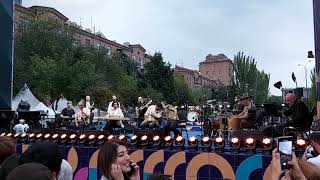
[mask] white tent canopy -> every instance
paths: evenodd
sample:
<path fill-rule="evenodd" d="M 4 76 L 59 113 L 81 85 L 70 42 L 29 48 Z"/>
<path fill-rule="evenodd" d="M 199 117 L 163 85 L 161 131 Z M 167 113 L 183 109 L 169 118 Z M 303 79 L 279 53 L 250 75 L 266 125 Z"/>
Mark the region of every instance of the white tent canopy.
<path fill-rule="evenodd" d="M 33 108 L 30 109 L 30 111 L 43 111 L 47 114 L 48 118 L 55 118 L 55 113 L 52 109 L 48 107 L 44 104 L 43 104 L 41 101 L 38 105 Z"/>
<path fill-rule="evenodd" d="M 31 109 L 37 106 L 40 102 L 33 94 L 29 88 L 28 88 L 27 84 L 24 84 L 24 85 L 19 92 L 12 100 L 12 110 L 17 110 L 17 108 L 20 102 L 23 101 L 27 101 L 30 105 L 30 109 Z"/>

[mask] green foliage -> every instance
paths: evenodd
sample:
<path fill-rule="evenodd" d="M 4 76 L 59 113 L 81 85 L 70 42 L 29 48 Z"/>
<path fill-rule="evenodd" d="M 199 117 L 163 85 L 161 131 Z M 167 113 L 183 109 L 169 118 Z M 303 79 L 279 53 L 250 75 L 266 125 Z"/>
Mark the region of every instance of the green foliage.
<path fill-rule="evenodd" d="M 271 96 L 270 95 L 266 101 L 267 103 L 271 103 L 282 104 L 284 102 L 282 96 L 278 96 L 272 95 Z"/>
<path fill-rule="evenodd" d="M 264 71 L 259 71 L 257 68 L 255 59 L 250 56 L 246 56 L 243 52 L 238 52 L 236 56 L 235 54 L 234 61 L 234 75 L 233 86 L 235 86 L 235 90 L 238 95 L 244 95 L 252 97 L 255 103 L 261 103 L 265 102 L 269 95 L 269 87 L 270 75 L 265 73 Z"/>
<path fill-rule="evenodd" d="M 205 102 L 209 99 L 211 99 L 212 95 L 212 88 L 208 86 L 209 87 L 203 87 L 195 89 L 192 90 L 193 102 L 196 104 L 202 104 L 207 103 Z"/>
<path fill-rule="evenodd" d="M 187 83 L 181 76 L 175 75 L 174 78 L 174 85 L 173 83 L 174 88 L 172 93 L 174 93 L 173 99 L 171 100 L 175 103 L 173 104 L 182 104 L 183 102 L 190 101 L 192 98 L 192 92 Z"/>

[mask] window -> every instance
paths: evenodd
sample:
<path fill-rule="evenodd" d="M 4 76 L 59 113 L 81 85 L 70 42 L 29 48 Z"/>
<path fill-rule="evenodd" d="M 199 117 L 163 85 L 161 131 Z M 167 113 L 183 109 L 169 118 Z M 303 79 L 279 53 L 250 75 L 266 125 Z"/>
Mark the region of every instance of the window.
<path fill-rule="evenodd" d="M 139 54 L 140 54 L 139 50 L 138 53 Z"/>
<path fill-rule="evenodd" d="M 112 51 L 111 47 L 107 47 L 108 53 L 107 51 L 108 56 L 111 56 L 112 52 Z"/>
<path fill-rule="evenodd" d="M 101 46 L 101 44 L 99 43 L 96 44 L 98 50 L 100 50 Z"/>
<path fill-rule="evenodd" d="M 85 46 L 90 46 L 90 39 L 85 39 Z"/>

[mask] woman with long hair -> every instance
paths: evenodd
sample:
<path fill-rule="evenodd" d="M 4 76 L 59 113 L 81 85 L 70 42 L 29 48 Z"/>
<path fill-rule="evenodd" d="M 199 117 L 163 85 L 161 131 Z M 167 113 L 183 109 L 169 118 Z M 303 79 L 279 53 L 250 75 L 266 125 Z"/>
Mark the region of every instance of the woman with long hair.
<path fill-rule="evenodd" d="M 127 148 L 123 142 L 116 140 L 112 141 L 110 141 L 105 143 L 101 148 L 98 155 L 98 168 L 101 170 L 102 174 L 101 180 L 140 180 L 140 170 L 138 165 L 130 159 Z"/>

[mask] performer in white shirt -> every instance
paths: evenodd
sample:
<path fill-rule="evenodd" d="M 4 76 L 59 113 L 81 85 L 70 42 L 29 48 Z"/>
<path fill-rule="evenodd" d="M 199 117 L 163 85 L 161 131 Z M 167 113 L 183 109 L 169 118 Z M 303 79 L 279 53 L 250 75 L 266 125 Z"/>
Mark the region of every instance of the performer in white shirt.
<path fill-rule="evenodd" d="M 76 129 L 79 129 L 81 131 L 87 126 L 90 124 L 89 118 L 90 116 L 90 110 L 84 107 L 84 105 L 83 101 L 81 101 L 78 104 L 78 108 L 80 109 L 76 112 L 75 117 L 74 124 Z"/>
<path fill-rule="evenodd" d="M 13 130 L 16 132 L 14 133 L 18 133 L 22 134 L 27 132 L 29 128 L 28 124 L 26 124 L 24 119 L 20 119 L 19 122 L 19 124 L 16 124 L 13 128 Z"/>
<path fill-rule="evenodd" d="M 110 114 L 108 113 L 112 110 L 112 106 L 113 102 L 118 102 L 119 109 L 120 107 L 120 103 L 118 101 L 116 96 L 114 94 L 112 97 L 112 101 L 109 103 L 107 113 Z"/>
<path fill-rule="evenodd" d="M 113 101 L 112 106 L 111 110 L 108 112 L 107 116 L 111 117 L 122 118 L 124 117 L 123 113 L 119 106 L 119 102 L 114 102 Z M 108 125 L 105 128 L 105 130 L 108 130 L 112 135 L 113 133 L 113 129 L 119 126 L 122 128 L 124 128 L 124 126 L 121 120 L 120 121 L 110 120 Z"/>
<path fill-rule="evenodd" d="M 144 129 L 149 127 L 150 128 L 157 128 L 159 127 L 159 123 L 157 122 L 161 119 L 162 115 L 162 106 L 160 103 L 156 105 L 150 105 L 147 110 L 144 116 L 145 118 L 143 122 L 140 125 L 141 128 Z"/>

